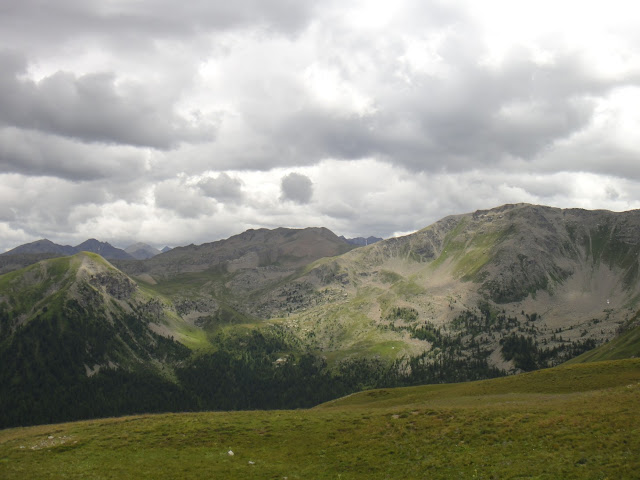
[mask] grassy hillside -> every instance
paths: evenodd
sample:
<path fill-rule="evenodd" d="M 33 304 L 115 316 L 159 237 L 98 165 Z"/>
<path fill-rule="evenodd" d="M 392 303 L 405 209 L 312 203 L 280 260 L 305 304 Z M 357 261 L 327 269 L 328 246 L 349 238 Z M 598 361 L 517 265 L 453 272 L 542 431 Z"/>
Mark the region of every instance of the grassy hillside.
<path fill-rule="evenodd" d="M 136 284 L 97 254 L 81 253 L 73 256 L 46 260 L 17 271 L 0 276 L 0 407 L 0 426 L 20 425 L 105 416 L 127 412 L 162 411 L 195 405 L 195 401 L 183 392 L 172 377 L 175 368 L 190 355 L 190 350 L 163 333 L 169 328 L 163 303 L 139 290 Z"/>
<path fill-rule="evenodd" d="M 513 377 L 473 383 L 363 392 L 310 410 L 149 415 L 5 430 L 0 432 L 0 477 L 4 479 L 47 478 L 156 478 L 179 479 L 213 478 L 272 479 L 483 478 L 635 478 L 640 467 L 640 435 L 636 427 L 640 422 L 640 360 L 635 359 L 555 368 Z"/>
<path fill-rule="evenodd" d="M 640 211 L 615 213 L 603 211 L 569 210 L 521 204 L 447 217 L 413 234 L 387 240 L 309 265 L 304 271 L 257 295 L 247 304 L 257 318 L 282 318 L 285 327 L 311 349 L 319 351 L 331 362 L 357 357 L 372 357 L 385 359 L 418 358 L 424 363 L 449 363 L 453 360 L 486 368 L 496 368 L 510 372 L 527 371 L 557 365 L 614 337 L 620 324 L 636 312 L 640 301 L 639 253 Z"/>
<path fill-rule="evenodd" d="M 568 364 L 572 364 L 610 360 L 615 360 L 640 357 L 640 325 L 638 325 L 614 338 L 610 341 L 577 357 L 567 362 Z M 638 312 L 634 318 L 635 323 L 640 320 L 640 312 Z"/>
<path fill-rule="evenodd" d="M 325 228 L 251 230 L 219 242 L 177 248 L 146 261 L 124 261 L 113 264 L 92 253 L 47 260 L 0 277 L 0 427 L 150 412 L 307 407 L 367 388 L 473 381 L 558 365 L 609 340 L 640 307 L 640 211 L 620 213 L 561 209 L 521 204 L 447 217 L 413 234 L 354 249 Z M 608 346 L 634 356 L 637 333 Z M 606 349 L 589 359 L 619 358 Z"/>

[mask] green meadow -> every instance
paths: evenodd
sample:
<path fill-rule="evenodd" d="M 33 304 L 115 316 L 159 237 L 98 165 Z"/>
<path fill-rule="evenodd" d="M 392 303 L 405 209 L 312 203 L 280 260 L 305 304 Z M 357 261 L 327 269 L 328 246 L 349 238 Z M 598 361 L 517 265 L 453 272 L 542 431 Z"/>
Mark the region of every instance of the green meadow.
<path fill-rule="evenodd" d="M 640 461 L 640 359 L 622 360 L 572 365 L 479 382 L 365 391 L 306 410 L 220 412 L 146 415 L 0 430 L 0 478 L 5 479 L 201 479 L 206 478 L 237 479 L 474 479 L 533 478 L 537 479 L 584 478 L 603 479 L 639 478 Z"/>

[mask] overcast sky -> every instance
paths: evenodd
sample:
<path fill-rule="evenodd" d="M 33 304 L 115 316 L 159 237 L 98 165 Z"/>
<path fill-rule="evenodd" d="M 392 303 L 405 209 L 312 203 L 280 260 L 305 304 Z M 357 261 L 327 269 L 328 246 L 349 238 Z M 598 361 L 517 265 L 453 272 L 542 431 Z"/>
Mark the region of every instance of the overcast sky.
<path fill-rule="evenodd" d="M 0 2 L 0 252 L 41 237 L 72 246 L 92 237 L 123 247 L 140 240 L 157 247 L 209 242 L 253 228 L 325 226 L 345 236 L 390 236 L 415 231 L 447 215 L 518 202 L 619 211 L 640 208 L 640 6 L 634 1 L 456 1 L 409 1 L 191 0 L 187 2 L 164 0 L 22 0 Z"/>

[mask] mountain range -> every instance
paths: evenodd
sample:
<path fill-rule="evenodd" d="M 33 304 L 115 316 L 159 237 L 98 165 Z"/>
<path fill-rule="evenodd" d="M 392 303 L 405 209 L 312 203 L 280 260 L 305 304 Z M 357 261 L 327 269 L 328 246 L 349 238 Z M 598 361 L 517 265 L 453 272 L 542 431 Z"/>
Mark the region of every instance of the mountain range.
<path fill-rule="evenodd" d="M 161 251 L 142 242 L 135 243 L 124 249 L 117 248 L 108 243 L 93 239 L 89 239 L 76 246 L 62 245 L 57 244 L 47 239 L 43 239 L 18 246 L 0 255 L 0 274 L 18 269 L 27 266 L 44 259 L 70 255 L 85 251 L 98 254 L 108 260 L 136 259 L 141 260 L 148 259 L 161 253 L 165 253 L 172 249 L 166 246 Z"/>
<path fill-rule="evenodd" d="M 106 242 L 102 242 L 95 239 L 89 239 L 76 246 L 60 245 L 54 243 L 47 239 L 43 239 L 21 245 L 2 254 L 2 256 L 10 256 L 30 254 L 54 254 L 62 256 L 67 255 L 72 255 L 84 251 L 96 253 L 109 260 L 120 259 L 131 259 L 135 258 L 124 250 L 117 248 Z"/>
<path fill-rule="evenodd" d="M 166 246 L 159 250 L 143 242 L 137 242 L 123 249 L 112 246 L 111 244 L 94 239 L 89 239 L 76 246 L 62 245 L 57 244 L 47 239 L 41 239 L 36 241 L 21 245 L 10 250 L 0 255 L 9 256 L 14 259 L 21 255 L 42 255 L 41 259 L 59 256 L 72 255 L 84 251 L 98 254 L 108 260 L 122 260 L 126 259 L 147 260 L 161 253 L 166 253 L 172 249 Z M 371 236 L 367 238 L 362 237 L 348 238 L 341 236 L 339 238 L 351 245 L 360 246 L 365 246 L 382 240 L 382 238 Z M 31 260 L 36 257 L 30 257 Z"/>
<path fill-rule="evenodd" d="M 383 240 L 382 238 L 373 236 L 366 237 L 345 238 L 343 235 L 339 237 L 347 242 L 347 243 L 358 246 L 366 246 Z"/>
<path fill-rule="evenodd" d="M 556 365 L 598 346 L 624 332 L 632 332 L 640 320 L 640 211 L 615 213 L 518 204 L 447 217 L 415 233 L 357 248 L 325 228 L 250 230 L 222 241 L 175 248 L 146 259 L 104 257 L 114 252 L 99 241 L 84 242 L 85 253 L 75 253 L 77 246 L 46 252 L 51 242 L 43 240 L 2 254 L 0 264 L 8 272 L 0 276 L 0 398 L 0 427 L 145 411 L 251 408 L 290 408 L 307 406 L 367 387 L 474 380 Z M 39 260 L 42 255 L 65 255 Z"/>

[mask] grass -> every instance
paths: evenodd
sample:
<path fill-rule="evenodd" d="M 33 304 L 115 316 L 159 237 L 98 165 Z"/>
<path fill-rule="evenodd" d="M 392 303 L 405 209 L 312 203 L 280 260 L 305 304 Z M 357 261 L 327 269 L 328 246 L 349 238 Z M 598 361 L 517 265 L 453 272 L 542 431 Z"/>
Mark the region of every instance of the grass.
<path fill-rule="evenodd" d="M 70 283 L 77 270 L 77 261 L 72 264 L 73 257 L 61 257 L 37 263 L 16 271 L 0 275 L 0 295 L 5 296 L 15 313 L 29 313 L 37 309 L 39 305 L 44 303 L 51 297 L 51 291 L 63 288 Z"/>
<path fill-rule="evenodd" d="M 208 270 L 204 271 L 183 273 L 165 278 L 156 279 L 157 283 L 156 285 L 147 284 L 147 287 L 151 290 L 171 298 L 177 291 L 183 296 L 188 298 L 191 297 L 197 298 L 201 295 L 201 291 L 205 285 L 216 283 L 222 284 L 223 280 L 226 278 L 225 274 L 218 270 Z"/>
<path fill-rule="evenodd" d="M 479 272 L 491 259 L 496 246 L 498 245 L 513 233 L 513 228 L 508 228 L 505 230 L 497 230 L 480 233 L 474 233 L 471 239 L 461 238 L 460 235 L 467 223 L 466 219 L 462 219 L 456 226 L 444 239 L 442 254 L 430 264 L 432 268 L 437 268 L 444 264 L 448 259 L 454 260 L 454 267 L 453 272 L 455 276 L 464 280 L 476 280 Z"/>
<path fill-rule="evenodd" d="M 455 266 L 454 274 L 466 280 L 474 280 L 479 272 L 486 263 L 490 261 L 496 246 L 513 233 L 513 229 L 509 228 L 501 231 L 495 231 L 483 234 L 476 234 L 470 243 L 465 249 L 465 253 Z"/>
<path fill-rule="evenodd" d="M 629 358 L 633 358 L 640 357 L 640 325 L 628 331 L 606 343 L 598 347 L 570 360 L 568 363 L 576 363 L 591 362 Z"/>
<path fill-rule="evenodd" d="M 149 415 L 5 430 L 0 432 L 0 478 L 82 479 L 139 478 L 193 479 L 200 478 L 283 479 L 488 478 L 635 478 L 640 467 L 640 410 L 640 360 L 629 360 L 569 366 L 483 382 L 368 391 L 309 410 L 200 413 Z"/>
<path fill-rule="evenodd" d="M 426 293 L 425 289 L 412 280 L 406 281 L 400 281 L 395 283 L 392 288 L 394 292 L 400 296 L 405 298 L 409 298 L 420 295 Z"/>
<path fill-rule="evenodd" d="M 206 353 L 212 351 L 213 348 L 207 334 L 204 330 L 184 324 L 174 326 L 176 335 L 180 342 L 192 350 L 201 353 Z"/>
<path fill-rule="evenodd" d="M 397 294 L 390 289 L 386 291 L 368 286 L 359 289 L 356 296 L 342 302 L 318 306 L 296 315 L 278 321 L 291 331 L 301 342 L 324 357 L 330 366 L 347 359 L 360 358 L 380 358 L 384 360 L 392 361 L 404 355 L 415 353 L 410 345 L 402 339 L 402 333 L 379 329 L 369 315 L 370 305 L 383 295 L 391 302 L 397 298 Z M 304 336 L 306 331 L 313 331 L 313 337 Z"/>

